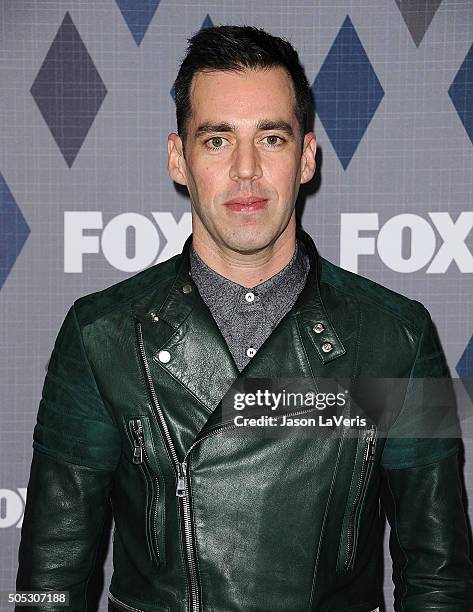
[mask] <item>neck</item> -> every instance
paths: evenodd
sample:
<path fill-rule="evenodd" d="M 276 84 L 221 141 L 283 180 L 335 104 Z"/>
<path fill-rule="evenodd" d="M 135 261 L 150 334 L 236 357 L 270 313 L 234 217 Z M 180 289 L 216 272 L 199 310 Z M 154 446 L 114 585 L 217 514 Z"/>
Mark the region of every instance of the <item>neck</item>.
<path fill-rule="evenodd" d="M 192 242 L 194 249 L 203 262 L 220 275 L 245 287 L 251 288 L 261 283 L 275 275 L 287 265 L 293 257 L 296 246 L 296 239 L 295 226 L 290 228 L 289 224 L 282 234 L 271 244 L 255 253 L 244 254 L 226 249 L 219 248 L 215 242 L 205 240 L 197 234 L 193 234 Z"/>

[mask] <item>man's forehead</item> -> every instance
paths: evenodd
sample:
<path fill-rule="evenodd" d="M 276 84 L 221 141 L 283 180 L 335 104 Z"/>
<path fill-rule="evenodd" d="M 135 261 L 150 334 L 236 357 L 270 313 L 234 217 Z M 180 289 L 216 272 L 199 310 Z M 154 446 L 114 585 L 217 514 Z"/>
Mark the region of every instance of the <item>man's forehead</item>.
<path fill-rule="evenodd" d="M 197 87 L 199 89 L 203 87 L 215 86 L 219 83 L 226 82 L 231 83 L 235 86 L 238 81 L 245 82 L 252 82 L 261 81 L 262 77 L 265 81 L 276 80 L 282 85 L 286 84 L 289 90 L 293 91 L 293 85 L 291 76 L 283 66 L 271 66 L 269 67 L 264 67 L 248 68 L 244 67 L 237 69 L 215 69 L 205 68 L 197 70 L 193 76 L 190 88 L 191 96 Z"/>
<path fill-rule="evenodd" d="M 199 123 L 215 123 L 221 121 L 232 121 L 227 113 L 244 116 L 249 120 L 244 122 L 256 125 L 268 120 L 284 120 L 288 122 L 296 121 L 295 114 L 295 108 L 296 100 L 292 80 L 285 68 L 278 66 L 263 68 L 235 70 L 200 70 L 194 75 L 190 90 L 190 108 L 192 118 Z M 246 98 L 245 94 L 255 88 L 252 98 Z M 273 81 L 275 88 L 270 88 Z M 210 96 L 208 89 L 213 89 Z"/>

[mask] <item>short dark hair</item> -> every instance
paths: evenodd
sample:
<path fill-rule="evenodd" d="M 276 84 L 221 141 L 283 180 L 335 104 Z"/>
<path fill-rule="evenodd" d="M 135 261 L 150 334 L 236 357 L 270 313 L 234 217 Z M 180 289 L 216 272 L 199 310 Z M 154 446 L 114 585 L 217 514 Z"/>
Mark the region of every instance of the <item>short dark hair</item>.
<path fill-rule="evenodd" d="M 250 26 L 231 26 L 225 25 L 211 27 L 202 29 L 189 39 L 186 55 L 182 62 L 174 85 L 178 134 L 185 140 L 187 122 L 191 112 L 190 90 L 193 77 L 197 72 L 207 70 L 242 71 L 248 69 L 262 69 L 280 66 L 286 70 L 292 80 L 295 96 L 295 111 L 302 136 L 312 129 L 313 115 L 313 101 L 310 87 L 296 50 L 287 40 L 270 34 L 261 29 Z"/>

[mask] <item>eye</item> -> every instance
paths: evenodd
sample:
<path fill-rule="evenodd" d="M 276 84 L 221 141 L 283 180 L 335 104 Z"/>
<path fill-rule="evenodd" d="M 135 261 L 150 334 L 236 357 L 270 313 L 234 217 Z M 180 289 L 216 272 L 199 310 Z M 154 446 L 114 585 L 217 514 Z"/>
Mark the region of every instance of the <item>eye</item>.
<path fill-rule="evenodd" d="M 284 142 L 284 139 L 279 136 L 275 135 L 268 135 L 262 140 L 265 140 L 268 145 L 272 147 L 276 147 L 280 145 Z"/>
<path fill-rule="evenodd" d="M 210 149 L 221 149 L 224 144 L 225 140 L 224 138 L 219 136 L 214 136 L 216 137 L 212 137 L 206 141 L 205 142 L 205 146 Z"/>

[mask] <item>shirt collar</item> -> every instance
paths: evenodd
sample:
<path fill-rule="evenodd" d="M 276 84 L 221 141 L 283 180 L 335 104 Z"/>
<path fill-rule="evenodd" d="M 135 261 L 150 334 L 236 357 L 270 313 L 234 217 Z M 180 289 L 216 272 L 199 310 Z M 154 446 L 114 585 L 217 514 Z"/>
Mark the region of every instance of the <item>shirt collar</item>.
<path fill-rule="evenodd" d="M 181 253 L 162 264 L 157 264 L 150 270 L 156 280 L 151 282 L 153 288 L 141 299 L 132 304 L 131 311 L 132 317 L 148 327 L 153 320 L 153 327 L 158 316 L 160 321 L 164 322 L 177 332 L 193 311 L 206 306 L 198 291 L 192 289 L 197 287 L 190 276 L 190 252 L 192 241 L 191 233 L 185 242 Z M 330 278 L 332 265 L 325 261 L 318 253 L 313 240 L 302 228 L 298 228 L 296 235 L 304 253 L 308 256 L 310 265 L 307 280 L 291 311 L 297 319 L 301 333 L 306 333 L 314 346 L 322 363 L 327 364 L 347 352 L 335 328 L 343 323 L 336 318 L 332 321 L 329 312 L 331 294 L 327 287 L 327 279 L 322 283 L 322 273 Z M 333 348 L 329 351 L 323 349 L 323 344 L 330 342 Z M 324 297 L 322 300 L 322 288 L 325 283 Z M 150 276 L 146 276 L 147 284 L 150 284 Z M 155 282 L 158 286 L 154 287 Z"/>
<path fill-rule="evenodd" d="M 268 279 L 251 288 L 247 288 L 222 276 L 205 263 L 198 255 L 192 245 L 190 251 L 190 274 L 198 288 L 200 294 L 214 316 L 218 317 L 222 321 L 228 321 L 234 316 L 236 312 L 243 313 L 260 308 L 269 319 L 279 320 L 281 313 L 285 314 L 288 305 L 292 305 L 305 283 L 310 266 L 308 256 L 304 254 L 297 240 L 296 245 L 292 258 L 285 267 Z"/>

